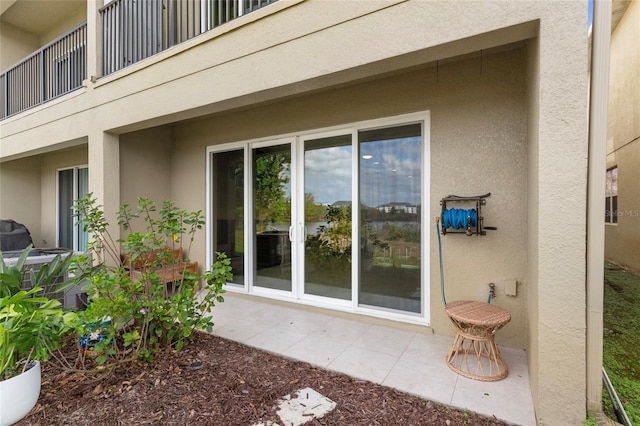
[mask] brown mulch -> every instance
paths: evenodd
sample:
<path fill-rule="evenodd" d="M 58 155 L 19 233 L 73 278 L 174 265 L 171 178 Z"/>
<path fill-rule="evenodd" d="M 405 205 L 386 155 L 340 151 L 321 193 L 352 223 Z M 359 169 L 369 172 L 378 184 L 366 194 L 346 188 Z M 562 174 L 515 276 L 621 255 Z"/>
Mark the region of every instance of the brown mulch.
<path fill-rule="evenodd" d="M 277 400 L 302 388 L 310 387 L 337 403 L 336 408 L 321 419 L 313 419 L 308 425 L 504 425 L 508 423 L 469 412 L 458 410 L 404 393 L 394 389 L 315 367 L 307 363 L 292 360 L 214 336 L 198 333 L 196 341 L 179 352 L 170 350 L 158 355 L 152 363 L 132 363 L 121 365 L 109 374 L 99 376 L 64 371 L 52 361 L 44 363 L 41 395 L 35 409 L 17 425 L 136 425 L 153 424 L 176 425 L 238 425 L 249 426 L 259 422 L 271 421 L 283 425 L 277 414 Z M 75 346 L 70 343 L 65 349 L 70 360 L 76 357 Z M 202 362 L 201 368 L 192 368 L 192 363 Z"/>

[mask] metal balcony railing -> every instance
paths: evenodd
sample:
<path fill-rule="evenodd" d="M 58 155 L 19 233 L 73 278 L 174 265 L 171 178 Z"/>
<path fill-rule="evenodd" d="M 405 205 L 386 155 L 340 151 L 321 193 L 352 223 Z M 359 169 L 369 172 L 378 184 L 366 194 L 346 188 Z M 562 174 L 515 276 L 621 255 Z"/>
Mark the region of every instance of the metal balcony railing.
<path fill-rule="evenodd" d="M 0 120 L 43 103 L 81 87 L 83 81 L 87 76 L 87 57 L 86 53 L 87 33 L 87 24 L 83 23 L 65 35 L 43 47 L 21 62 L 0 75 Z"/>
<path fill-rule="evenodd" d="M 273 3 L 278 0 L 114 0 L 100 9 L 103 33 L 102 50 L 102 75 L 108 75 L 155 54 L 228 22 L 241 16 Z"/>

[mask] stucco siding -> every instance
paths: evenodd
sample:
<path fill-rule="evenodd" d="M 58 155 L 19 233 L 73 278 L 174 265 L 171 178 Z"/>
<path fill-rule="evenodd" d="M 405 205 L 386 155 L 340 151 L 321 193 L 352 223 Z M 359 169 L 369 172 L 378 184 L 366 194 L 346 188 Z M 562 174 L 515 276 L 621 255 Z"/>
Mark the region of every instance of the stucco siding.
<path fill-rule="evenodd" d="M 0 44 L 2 51 L 2 55 L 0 55 L 0 72 L 3 72 L 29 55 L 40 47 L 39 39 L 36 35 L 20 29 L 10 24 L 3 23 L 0 26 Z"/>
<path fill-rule="evenodd" d="M 606 258 L 640 273 L 640 81 L 637 74 L 640 69 L 640 13 L 640 2 L 632 1 L 612 35 L 611 42 L 610 81 L 609 98 L 607 168 L 618 167 L 618 209 L 617 224 L 607 224 L 605 231 L 605 254 Z"/>
<path fill-rule="evenodd" d="M 557 7 L 565 10 L 566 14 L 545 15 L 540 23 L 539 48 L 538 124 L 537 227 L 537 264 L 529 266 L 537 269 L 537 302 L 538 325 L 536 355 L 539 368 L 535 371 L 537 384 L 537 406 L 545 408 L 537 413 L 539 424 L 556 425 L 561 418 L 568 424 L 580 424 L 584 416 L 586 400 L 585 393 L 574 391 L 586 387 L 585 300 L 585 272 L 586 150 L 587 132 L 585 121 L 587 114 L 587 48 L 584 35 L 571 30 L 574 26 L 586 24 L 586 10 L 572 8 L 571 2 L 558 2 Z M 558 36 L 565 42 L 558 43 Z"/>
<path fill-rule="evenodd" d="M 41 223 L 40 158 L 34 157 L 8 162 L 0 163 L 0 192 L 2 196 L 0 200 L 0 219 L 12 219 L 23 224 L 28 228 L 35 243 L 41 239 Z"/>
<path fill-rule="evenodd" d="M 462 299 L 487 300 L 490 281 L 498 285 L 498 298 L 493 302 L 508 309 L 513 315 L 513 321 L 498 334 L 498 343 L 523 349 L 526 344 L 526 270 L 527 199 L 526 112 L 525 90 L 526 48 L 523 44 L 507 51 L 470 57 L 439 66 L 431 65 L 420 70 L 240 112 L 216 116 L 176 127 L 172 171 L 172 196 L 179 204 L 205 210 L 205 150 L 207 146 L 264 138 L 419 111 L 429 110 L 431 114 L 431 158 L 430 219 L 424 226 L 434 227 L 434 217 L 440 214 L 439 200 L 449 194 L 476 195 L 491 192 L 484 210 L 485 224 L 498 226 L 498 231 L 488 231 L 486 237 L 469 237 L 449 234 L 443 238 L 448 300 Z M 436 239 L 430 241 L 432 273 L 428 285 L 431 300 L 432 326 L 437 333 L 454 334 L 454 328 L 444 313 L 440 297 Z M 520 292 L 516 298 L 505 296 L 503 284 L 504 279 L 518 279 Z M 204 255 L 204 235 L 195 241 L 193 257 Z M 462 264 L 458 263 L 460 258 L 468 259 Z"/>
<path fill-rule="evenodd" d="M 585 272 L 587 92 L 587 6 L 585 2 L 505 1 L 444 2 L 412 0 L 400 1 L 333 2 L 293 0 L 276 3 L 109 76 L 85 80 L 83 88 L 0 122 L 1 215 L 21 213 L 40 239 L 50 239 L 54 209 L 51 172 L 64 163 L 85 159 L 89 167 L 89 186 L 115 224 L 114 213 L 121 203 L 134 203 L 137 196 L 147 196 L 158 202 L 170 198 L 186 210 L 206 210 L 206 149 L 211 146 L 301 133 L 416 112 L 430 112 L 430 174 L 428 227 L 440 212 L 439 200 L 448 194 L 471 195 L 492 192 L 483 211 L 486 225 L 499 227 L 483 237 L 444 236 L 447 299 L 487 300 L 489 281 L 498 284 L 495 303 L 510 310 L 513 321 L 497 333 L 498 344 L 527 350 L 532 388 L 539 425 L 581 424 L 585 416 Z M 429 242 L 431 324 L 436 333 L 453 335 L 454 329 L 441 308 L 436 240 L 434 229 Z M 190 257 L 205 266 L 205 231 L 197 234 Z M 90 42 L 97 38 L 97 9 L 92 2 L 88 6 Z M 517 297 L 504 295 L 504 280 L 518 280 Z M 625 151 L 624 158 L 611 159 L 621 167 L 638 156 L 637 151 Z M 25 191 L 30 194 L 20 208 L 6 203 Z M 610 138 L 620 156 L 624 149 L 617 134 Z M 95 46 L 88 47 L 89 57 L 94 58 Z M 98 60 L 87 67 L 95 72 Z M 618 119 L 629 120 L 626 110 Z M 636 90 L 638 82 L 624 90 Z"/>
<path fill-rule="evenodd" d="M 121 204 L 128 204 L 136 207 L 138 197 L 146 197 L 156 202 L 159 207 L 163 201 L 172 200 L 171 183 L 171 158 L 172 132 L 171 128 L 165 127 L 130 133 L 120 137 L 120 180 L 125 183 L 120 188 Z"/>

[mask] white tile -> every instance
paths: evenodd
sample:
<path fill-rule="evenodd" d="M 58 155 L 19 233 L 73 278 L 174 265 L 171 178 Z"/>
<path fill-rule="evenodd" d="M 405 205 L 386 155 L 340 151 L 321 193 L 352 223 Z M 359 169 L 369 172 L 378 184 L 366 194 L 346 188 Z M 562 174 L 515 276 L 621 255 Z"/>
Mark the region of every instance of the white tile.
<path fill-rule="evenodd" d="M 360 348 L 368 349 L 386 353 L 392 355 L 398 356 L 403 353 L 406 348 L 416 333 L 387 326 L 376 325 L 372 325 L 356 340 L 353 345 Z"/>
<path fill-rule="evenodd" d="M 367 380 L 377 383 L 382 383 L 397 361 L 398 357 L 381 352 L 359 347 L 350 346 L 335 359 L 327 365 L 328 368 L 360 379 Z"/>
<path fill-rule="evenodd" d="M 277 309 L 265 309 L 257 310 L 247 314 L 246 318 L 252 321 L 257 322 L 264 325 L 275 326 L 281 323 L 291 317 L 291 313 L 285 308 L 279 308 Z"/>
<path fill-rule="evenodd" d="M 451 405 L 462 409 L 466 408 L 472 411 L 488 416 L 492 416 L 521 425 L 535 425 L 535 417 L 531 394 L 529 387 L 515 386 L 504 381 L 486 382 L 470 379 L 460 376 L 457 382 L 452 400 Z"/>
<path fill-rule="evenodd" d="M 216 307 L 213 309 L 220 309 L 236 317 L 244 317 L 259 310 L 263 310 L 270 306 L 262 302 L 247 299 L 241 296 L 235 295 L 232 293 L 225 293 L 223 297 L 225 301 L 221 303 L 216 303 Z"/>
<path fill-rule="evenodd" d="M 499 347 L 499 350 L 509 370 L 508 376 L 503 380 L 506 384 L 529 388 L 529 379 L 527 357 L 527 353 L 523 350 Z"/>
<path fill-rule="evenodd" d="M 452 399 L 458 375 L 446 366 L 443 359 L 442 365 L 438 367 L 433 365 L 407 359 L 401 359 L 396 364 L 385 379 L 382 384 L 388 386 L 413 394 L 418 395 L 426 399 L 445 404 L 451 404 Z"/>
<path fill-rule="evenodd" d="M 293 330 L 279 327 L 270 327 L 248 339 L 244 342 L 245 344 L 276 353 L 281 353 L 296 343 L 303 339 L 306 335 Z"/>
<path fill-rule="evenodd" d="M 283 318 L 280 322 L 277 323 L 277 326 L 281 327 L 294 329 L 299 332 L 307 334 L 320 330 L 328 322 L 333 318 L 331 316 L 323 314 L 311 312 L 301 311 L 301 312 L 287 318 Z"/>
<path fill-rule="evenodd" d="M 310 334 L 284 351 L 283 355 L 310 363 L 318 366 L 325 367 L 331 362 L 347 348 L 350 342 L 343 340 L 338 340 L 331 338 L 325 338 L 315 334 Z"/>
<path fill-rule="evenodd" d="M 416 361 L 437 366 L 446 366 L 445 359 L 451 347 L 454 338 L 446 336 L 419 334 L 417 333 L 405 349 L 400 358 L 412 361 Z"/>
<path fill-rule="evenodd" d="M 271 326 L 267 325 L 263 325 L 254 321 L 244 319 L 242 320 L 234 320 L 220 326 L 214 326 L 213 330 L 213 334 L 222 337 L 239 342 L 243 342 L 260 333 Z"/>
<path fill-rule="evenodd" d="M 334 339 L 351 343 L 363 335 L 371 326 L 371 324 L 359 321 L 338 317 L 334 317 L 313 332 L 311 334 L 321 337 Z"/>

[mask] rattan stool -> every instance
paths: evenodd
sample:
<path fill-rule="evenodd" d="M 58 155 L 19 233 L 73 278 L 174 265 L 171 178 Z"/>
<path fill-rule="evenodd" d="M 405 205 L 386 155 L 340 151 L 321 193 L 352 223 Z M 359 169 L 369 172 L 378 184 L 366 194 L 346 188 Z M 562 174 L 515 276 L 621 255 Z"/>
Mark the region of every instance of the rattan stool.
<path fill-rule="evenodd" d="M 508 376 L 508 368 L 495 344 L 494 338 L 496 331 L 511 320 L 511 315 L 507 310 L 491 304 L 473 301 L 454 301 L 446 305 L 445 311 L 448 315 L 458 330 L 451 349 L 446 358 L 447 364 L 452 370 L 461 375 L 472 379 L 484 381 L 495 381 L 503 379 Z"/>

